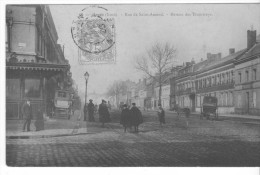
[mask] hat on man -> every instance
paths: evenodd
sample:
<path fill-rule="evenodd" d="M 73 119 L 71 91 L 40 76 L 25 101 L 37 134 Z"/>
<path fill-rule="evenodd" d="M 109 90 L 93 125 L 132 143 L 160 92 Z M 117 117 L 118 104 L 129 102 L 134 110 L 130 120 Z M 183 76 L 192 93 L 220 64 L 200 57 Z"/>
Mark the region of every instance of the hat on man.
<path fill-rule="evenodd" d="M 136 104 L 137 103 L 133 103 L 131 104 L 135 106 Z"/>
<path fill-rule="evenodd" d="M 91 99 L 88 101 L 92 102 L 94 100 Z"/>
<path fill-rule="evenodd" d="M 161 107 L 161 104 L 159 104 L 157 105 Z"/>

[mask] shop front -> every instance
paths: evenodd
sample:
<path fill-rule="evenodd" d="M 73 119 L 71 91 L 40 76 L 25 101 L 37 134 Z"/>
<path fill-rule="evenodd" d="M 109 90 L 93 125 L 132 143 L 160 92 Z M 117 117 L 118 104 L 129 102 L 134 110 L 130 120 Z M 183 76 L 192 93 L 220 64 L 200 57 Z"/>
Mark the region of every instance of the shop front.
<path fill-rule="evenodd" d="M 30 99 L 32 106 L 33 117 L 35 118 L 37 115 L 41 115 L 47 112 L 48 100 L 52 95 L 51 86 L 45 86 L 48 84 L 53 83 L 53 88 L 55 88 L 57 81 L 52 82 L 52 80 L 58 77 L 62 77 L 64 71 L 66 71 L 68 66 L 66 65 L 41 64 L 25 63 L 7 63 L 6 68 L 6 119 L 22 119 L 21 108 L 26 99 Z"/>

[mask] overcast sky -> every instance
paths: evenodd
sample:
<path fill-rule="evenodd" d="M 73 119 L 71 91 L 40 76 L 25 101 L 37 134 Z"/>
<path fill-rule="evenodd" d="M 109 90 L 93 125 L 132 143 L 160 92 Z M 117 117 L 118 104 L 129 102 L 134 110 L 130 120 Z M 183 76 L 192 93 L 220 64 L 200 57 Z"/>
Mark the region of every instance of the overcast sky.
<path fill-rule="evenodd" d="M 85 86 L 85 82 L 83 74 L 88 70 L 90 77 L 88 87 L 89 92 L 104 93 L 110 83 L 118 79 L 123 80 L 128 79 L 136 81 L 143 76 L 135 70 L 133 66 L 133 60 L 135 56 L 144 53 L 147 48 L 157 41 L 162 42 L 170 42 L 177 48 L 178 52 L 176 60 L 176 64 L 181 64 L 194 58 L 197 63 L 202 58 L 206 59 L 206 52 L 216 53 L 221 52 L 223 57 L 227 55 L 229 48 L 235 48 L 237 51 L 246 47 L 247 42 L 246 31 L 252 28 L 257 31 L 257 36 L 260 32 L 260 4 L 227 4 L 223 5 L 219 4 L 171 4 L 165 5 L 99 5 L 108 9 L 109 13 L 117 13 L 117 17 L 115 17 L 117 62 L 113 65 L 80 65 L 78 62 L 77 48 L 72 39 L 70 30 L 72 25 L 72 21 L 76 18 L 80 11 L 89 5 L 50 5 L 51 11 L 58 34 L 59 38 L 59 43 L 65 44 L 65 57 L 70 61 L 73 78 L 78 85 L 80 91 L 84 92 Z M 164 16 L 159 16 L 155 17 L 149 16 L 125 16 L 125 13 L 164 13 Z M 189 12 L 191 16 L 171 16 L 171 13 L 185 14 Z M 209 16 L 193 16 L 195 14 L 209 14 Z"/>

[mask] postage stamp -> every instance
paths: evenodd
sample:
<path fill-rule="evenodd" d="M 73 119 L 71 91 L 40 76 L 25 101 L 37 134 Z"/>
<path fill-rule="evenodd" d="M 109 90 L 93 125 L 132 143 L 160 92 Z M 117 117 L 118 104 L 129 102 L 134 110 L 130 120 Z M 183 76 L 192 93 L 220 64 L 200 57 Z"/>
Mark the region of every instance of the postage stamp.
<path fill-rule="evenodd" d="M 108 14 L 108 9 L 100 6 L 93 5 L 85 8 L 81 10 L 76 19 L 72 21 L 71 34 L 74 42 L 78 48 L 78 59 L 80 64 L 110 64 L 116 62 L 116 49 L 115 42 L 116 44 L 115 31 L 115 19 Z"/>

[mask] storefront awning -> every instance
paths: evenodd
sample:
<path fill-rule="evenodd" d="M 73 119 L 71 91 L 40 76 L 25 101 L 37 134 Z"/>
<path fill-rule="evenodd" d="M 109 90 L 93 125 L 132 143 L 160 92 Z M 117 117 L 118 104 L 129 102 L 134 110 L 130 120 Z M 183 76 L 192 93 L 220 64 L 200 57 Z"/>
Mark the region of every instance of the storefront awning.
<path fill-rule="evenodd" d="M 68 69 L 69 67 L 69 65 L 67 64 L 57 64 L 41 63 L 7 63 L 6 65 L 6 69 L 13 70 L 35 70 L 52 71 L 63 71 Z"/>

